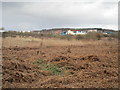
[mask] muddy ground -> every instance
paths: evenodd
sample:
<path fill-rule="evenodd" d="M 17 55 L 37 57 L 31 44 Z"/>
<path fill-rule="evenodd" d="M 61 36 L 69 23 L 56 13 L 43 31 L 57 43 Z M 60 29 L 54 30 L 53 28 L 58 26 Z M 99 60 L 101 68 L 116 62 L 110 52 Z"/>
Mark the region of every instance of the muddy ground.
<path fill-rule="evenodd" d="M 118 51 L 117 44 L 110 44 L 104 43 L 101 45 L 81 45 L 61 46 L 50 46 L 34 47 L 3 47 L 3 88 L 66 88 L 114 88 L 118 88 Z M 55 72 L 54 73 L 49 70 L 42 69 L 37 61 L 41 60 L 50 64 L 58 66 Z M 37 62 L 37 64 L 34 63 Z"/>

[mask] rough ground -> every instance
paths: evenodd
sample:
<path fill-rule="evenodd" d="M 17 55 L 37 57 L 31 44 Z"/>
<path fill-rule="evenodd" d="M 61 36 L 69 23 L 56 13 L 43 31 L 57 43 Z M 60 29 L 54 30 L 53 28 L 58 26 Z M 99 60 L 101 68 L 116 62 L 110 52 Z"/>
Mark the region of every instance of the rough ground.
<path fill-rule="evenodd" d="M 81 45 L 61 46 L 50 46 L 34 47 L 3 47 L 3 87 L 6 88 L 57 88 L 85 88 L 118 88 L 118 53 L 117 44 L 113 43 L 110 44 L 104 43 L 101 45 Z M 40 68 L 37 64 L 32 64 L 35 62 L 40 59 L 41 59 L 46 62 L 56 65 L 64 71 L 64 74 L 60 75 L 54 75 L 49 71 L 44 70 Z"/>

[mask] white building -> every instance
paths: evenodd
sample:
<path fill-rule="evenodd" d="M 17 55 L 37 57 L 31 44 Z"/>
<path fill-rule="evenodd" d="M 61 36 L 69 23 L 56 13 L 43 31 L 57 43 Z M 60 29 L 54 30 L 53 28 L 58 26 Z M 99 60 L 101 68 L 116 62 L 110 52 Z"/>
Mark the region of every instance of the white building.
<path fill-rule="evenodd" d="M 67 34 L 76 35 L 80 35 L 78 34 L 83 35 L 84 35 L 90 32 L 97 32 L 97 30 L 69 30 L 68 29 Z"/>
<path fill-rule="evenodd" d="M 86 31 L 74 30 L 69 30 L 68 29 L 67 34 L 75 35 L 82 34 L 86 34 L 87 32 Z"/>

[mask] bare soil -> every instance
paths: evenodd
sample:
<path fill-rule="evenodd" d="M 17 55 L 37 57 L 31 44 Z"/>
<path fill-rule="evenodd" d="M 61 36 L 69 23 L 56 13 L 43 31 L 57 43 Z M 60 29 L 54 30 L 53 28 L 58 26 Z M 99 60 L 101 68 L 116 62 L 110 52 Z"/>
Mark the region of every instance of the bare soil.
<path fill-rule="evenodd" d="M 113 43 L 109 44 L 105 43 L 103 43 L 100 45 L 96 44 L 84 45 L 58 46 L 60 45 L 54 46 L 49 46 L 33 47 L 17 47 L 19 46 L 11 47 L 3 47 L 3 88 L 118 88 L 118 48 L 117 43 Z M 49 71 L 43 70 L 36 64 L 33 63 L 40 59 L 41 59 L 46 62 L 56 65 L 62 70 L 64 71 L 64 74 L 60 75 L 54 75 Z"/>

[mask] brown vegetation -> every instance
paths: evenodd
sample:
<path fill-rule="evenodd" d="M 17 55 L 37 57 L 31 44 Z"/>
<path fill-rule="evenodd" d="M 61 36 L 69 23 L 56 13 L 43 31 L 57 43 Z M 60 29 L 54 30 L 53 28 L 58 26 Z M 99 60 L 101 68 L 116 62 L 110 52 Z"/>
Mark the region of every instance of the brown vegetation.
<path fill-rule="evenodd" d="M 69 41 L 70 40 L 66 40 L 62 39 L 62 40 L 54 38 L 53 39 L 39 38 L 33 38 L 31 37 L 27 38 L 23 38 L 15 37 L 17 38 L 6 37 L 8 38 L 3 38 L 3 87 L 6 88 L 59 88 L 110 88 L 118 88 L 118 51 L 117 53 L 118 48 L 118 44 L 116 39 L 110 41 L 107 39 L 93 41 L 95 40 L 79 40 L 79 41 L 74 39 Z"/>

